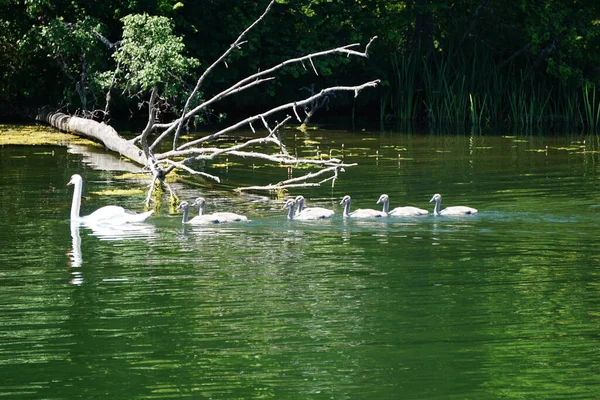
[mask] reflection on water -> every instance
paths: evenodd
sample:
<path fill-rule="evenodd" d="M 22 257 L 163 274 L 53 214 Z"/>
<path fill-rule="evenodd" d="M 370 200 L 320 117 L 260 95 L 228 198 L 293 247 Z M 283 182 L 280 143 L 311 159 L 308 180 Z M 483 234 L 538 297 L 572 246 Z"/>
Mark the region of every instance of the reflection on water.
<path fill-rule="evenodd" d="M 71 194 L 63 184 L 80 162 L 57 147 L 52 155 L 39 149 L 0 148 L 0 163 L 4 178 L 0 183 L 0 276 L 1 394 L 16 398 L 315 398 L 403 399 L 598 398 L 600 303 L 600 258 L 597 254 L 597 200 L 598 154 L 557 150 L 568 145 L 545 138 L 470 138 L 376 137 L 369 142 L 348 133 L 325 139 L 321 151 L 345 144 L 345 161 L 359 161 L 362 166 L 347 170 L 335 186 L 301 193 L 314 205 L 335 209 L 336 217 L 329 221 L 287 221 L 280 201 L 227 198 L 204 189 L 208 201 L 250 216 L 251 221 L 242 225 L 182 226 L 180 214 L 158 213 L 144 224 L 113 227 L 70 227 L 68 219 Z M 427 217 L 366 220 L 342 219 L 339 198 L 350 192 L 356 207 L 371 208 L 382 192 L 388 193 L 395 203 L 429 209 L 431 193 L 441 192 L 452 204 L 470 204 L 480 213 L 466 218 Z M 278 170 L 246 171 L 230 166 L 226 182 L 257 180 Z M 86 177 L 99 181 L 111 180 L 105 172 L 84 169 Z M 88 207 L 101 206 L 104 199 L 88 199 Z M 119 198 L 125 207 L 139 199 Z M 548 152 L 528 151 L 548 145 Z"/>
<path fill-rule="evenodd" d="M 68 153 L 73 154 L 81 155 L 82 157 L 81 161 L 90 167 L 97 170 L 112 171 L 122 171 L 134 173 L 142 173 L 142 168 L 130 162 L 124 160 L 118 156 L 105 150 L 84 145 L 72 144 L 68 144 Z"/>
<path fill-rule="evenodd" d="M 132 240 L 144 240 L 151 239 L 156 237 L 156 229 L 154 225 L 147 223 L 125 224 L 114 225 L 106 224 L 87 224 L 81 227 L 80 224 L 71 222 L 70 227 L 72 242 L 71 247 L 67 254 L 69 257 L 69 266 L 75 269 L 71 272 L 73 276 L 69 283 L 79 285 L 83 283 L 83 274 L 80 268 L 84 259 L 81 247 L 81 235 L 80 230 L 89 231 L 91 235 L 101 240 L 113 241 Z"/>
<path fill-rule="evenodd" d="M 79 224 L 77 223 L 71 222 L 70 227 L 71 236 L 72 240 L 72 245 L 70 250 L 67 254 L 70 259 L 70 267 L 74 268 L 72 273 L 73 277 L 69 282 L 73 284 L 78 285 L 83 282 L 83 278 L 82 273 L 79 269 L 82 265 L 83 259 L 81 249 L 81 238 L 79 230 Z"/>
<path fill-rule="evenodd" d="M 92 235 L 102 240 L 111 240 L 115 241 L 133 239 L 150 239 L 156 237 L 156 227 L 150 223 L 131 223 L 127 224 L 121 224 L 117 225 L 105 224 L 88 224 L 83 226 L 90 230 Z"/>

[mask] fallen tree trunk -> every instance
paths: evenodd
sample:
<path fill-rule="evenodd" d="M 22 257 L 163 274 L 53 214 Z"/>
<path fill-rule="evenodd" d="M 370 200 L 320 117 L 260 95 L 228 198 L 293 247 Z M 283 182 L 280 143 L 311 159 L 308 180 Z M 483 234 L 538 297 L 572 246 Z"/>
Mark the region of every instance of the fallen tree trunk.
<path fill-rule="evenodd" d="M 148 165 L 146 156 L 142 150 L 130 141 L 120 136 L 115 129 L 106 124 L 97 122 L 93 120 L 68 115 L 58 112 L 43 112 L 38 115 L 37 120 L 44 121 L 53 127 L 61 131 L 74 134 L 100 143 L 108 149 L 117 153 L 144 167 Z"/>

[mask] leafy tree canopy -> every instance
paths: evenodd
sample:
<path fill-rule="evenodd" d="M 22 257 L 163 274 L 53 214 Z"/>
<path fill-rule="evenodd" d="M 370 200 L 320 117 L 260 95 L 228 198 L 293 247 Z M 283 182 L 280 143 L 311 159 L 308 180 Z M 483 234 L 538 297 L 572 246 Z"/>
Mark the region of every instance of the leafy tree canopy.
<path fill-rule="evenodd" d="M 198 66 L 198 61 L 193 58 L 184 56 L 185 46 L 181 38 L 173 35 L 173 24 L 169 18 L 157 16 L 150 16 L 146 14 L 133 14 L 122 18 L 123 24 L 123 35 L 122 42 L 113 56 L 123 70 L 125 81 L 128 87 L 135 92 L 147 92 L 156 87 L 161 88 L 167 96 L 177 94 L 170 83 L 177 81 L 192 68 Z"/>

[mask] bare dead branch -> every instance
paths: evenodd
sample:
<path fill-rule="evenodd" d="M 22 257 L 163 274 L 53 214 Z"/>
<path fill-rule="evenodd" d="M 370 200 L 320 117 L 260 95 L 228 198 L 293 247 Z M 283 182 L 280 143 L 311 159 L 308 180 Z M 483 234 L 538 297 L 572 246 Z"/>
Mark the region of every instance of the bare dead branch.
<path fill-rule="evenodd" d="M 338 53 L 350 56 L 352 55 L 360 57 L 368 58 L 368 49 L 372 43 L 377 38 L 375 35 L 365 47 L 365 52 L 360 52 L 352 49 L 360 45 L 360 43 L 356 43 L 306 55 L 296 58 L 286 60 L 270 68 L 258 72 L 245 78 L 199 105 L 185 114 L 182 113 L 181 117 L 169 124 L 169 126 L 155 141 L 150 147 L 152 149 L 186 120 L 192 117 L 213 103 L 222 99 L 232 94 L 240 92 L 259 83 L 274 79 L 273 77 L 263 78 L 289 65 L 291 65 L 309 60 L 312 65 L 312 58 L 321 57 Z M 249 83 L 259 79 L 261 80 L 254 83 Z M 187 100 L 191 102 L 191 95 Z M 206 71 L 203 75 L 205 77 Z"/>
<path fill-rule="evenodd" d="M 356 97 L 361 90 L 370 87 L 375 87 L 379 84 L 380 80 L 374 80 L 358 86 L 339 86 L 327 88 L 322 90 L 317 94 L 300 101 L 292 102 L 276 107 L 264 113 L 247 118 L 216 133 L 189 142 L 178 147 L 178 150 L 182 150 L 204 142 L 213 140 L 225 134 L 236 130 L 250 123 L 260 119 L 294 107 L 295 106 L 303 106 L 324 96 L 341 91 L 353 91 Z"/>
<path fill-rule="evenodd" d="M 98 39 L 107 47 L 111 50 L 115 50 L 121 45 L 121 41 L 112 42 L 105 37 L 99 32 L 95 29 L 92 29 L 92 34 Z"/>
<path fill-rule="evenodd" d="M 216 67 L 219 64 L 235 49 L 241 46 L 243 38 L 265 17 L 270 10 L 275 0 L 272 0 L 267 6 L 260 17 L 255 20 L 249 27 L 245 29 L 225 52 L 212 64 L 207 68 L 197 81 L 196 85 L 187 100 L 181 113 L 181 116 L 177 122 L 173 143 L 173 149 L 177 148 L 177 144 L 183 123 L 187 119 L 185 117 L 191 101 L 196 95 L 202 84 L 206 78 Z"/>
<path fill-rule="evenodd" d="M 200 175 L 213 180 L 220 183 L 221 181 L 219 177 L 200 171 L 195 170 L 187 166 L 182 162 L 176 162 L 168 159 L 163 161 L 167 163 L 184 170 L 192 174 L 196 175 Z"/>
<path fill-rule="evenodd" d="M 273 184 L 262 186 L 253 186 L 236 188 L 235 190 L 239 192 L 243 191 L 274 190 L 278 190 L 302 187 L 317 187 L 331 180 L 336 181 L 338 174 L 338 170 L 341 169 L 340 165 L 328 168 L 315 172 L 311 172 L 299 177 L 293 178 Z M 333 173 L 333 175 L 318 182 L 305 182 L 308 180 L 325 174 L 328 173 Z M 353 166 L 357 164 L 348 164 L 348 166 Z"/>
<path fill-rule="evenodd" d="M 267 191 L 271 191 L 287 189 L 291 188 L 308 187 L 317 187 L 321 185 L 318 183 L 303 183 L 299 184 L 293 184 L 287 185 L 277 184 L 273 184 L 262 186 L 256 186 L 240 187 L 233 190 L 238 192 L 249 191 L 260 191 L 258 190 Z"/>
<path fill-rule="evenodd" d="M 187 120 L 212 104 L 232 94 L 238 93 L 260 84 L 267 81 L 273 80 L 275 78 L 269 78 L 265 79 L 261 79 L 253 81 L 246 85 L 242 86 L 230 91 L 222 96 L 218 95 L 204 102 L 193 110 L 187 114 L 186 119 Z M 155 128 L 167 129 L 158 136 L 150 147 L 152 150 L 159 144 L 171 133 L 176 129 L 177 124 L 181 119 L 177 120 L 167 124 L 155 124 Z M 228 91 L 224 91 L 223 93 Z"/>

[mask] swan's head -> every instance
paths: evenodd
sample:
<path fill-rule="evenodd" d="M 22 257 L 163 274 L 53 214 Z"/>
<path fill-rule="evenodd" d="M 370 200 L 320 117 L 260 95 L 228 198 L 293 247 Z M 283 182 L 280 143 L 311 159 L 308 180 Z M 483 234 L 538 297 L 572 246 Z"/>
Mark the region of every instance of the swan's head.
<path fill-rule="evenodd" d="M 440 194 L 436 194 L 431 198 L 430 202 L 436 201 L 434 202 L 440 202 L 441 200 L 441 196 Z"/>
<path fill-rule="evenodd" d="M 304 204 L 305 200 L 305 198 L 301 195 L 300 195 L 295 198 L 295 203 L 298 204 Z"/>
<path fill-rule="evenodd" d="M 295 206 L 295 200 L 291 198 L 287 200 L 282 208 L 283 209 L 287 209 Z"/>
<path fill-rule="evenodd" d="M 180 210 L 184 209 L 184 210 L 189 208 L 189 203 L 186 201 L 184 201 L 180 203 L 176 209 L 176 210 Z"/>
<path fill-rule="evenodd" d="M 389 196 L 386 194 L 382 194 L 377 201 L 376 204 L 384 203 L 388 201 L 389 201 Z"/>
<path fill-rule="evenodd" d="M 82 182 L 82 177 L 78 174 L 74 174 L 73 176 L 72 174 L 70 181 L 66 184 L 69 185 L 76 185 Z"/>
<path fill-rule="evenodd" d="M 350 203 L 351 201 L 351 197 L 349 195 L 345 195 L 342 199 L 340 203 L 339 203 L 340 205 L 345 204 L 343 205 Z"/>
<path fill-rule="evenodd" d="M 207 203 L 206 202 L 205 198 L 201 197 L 199 197 L 195 199 L 191 206 L 203 206 Z"/>

